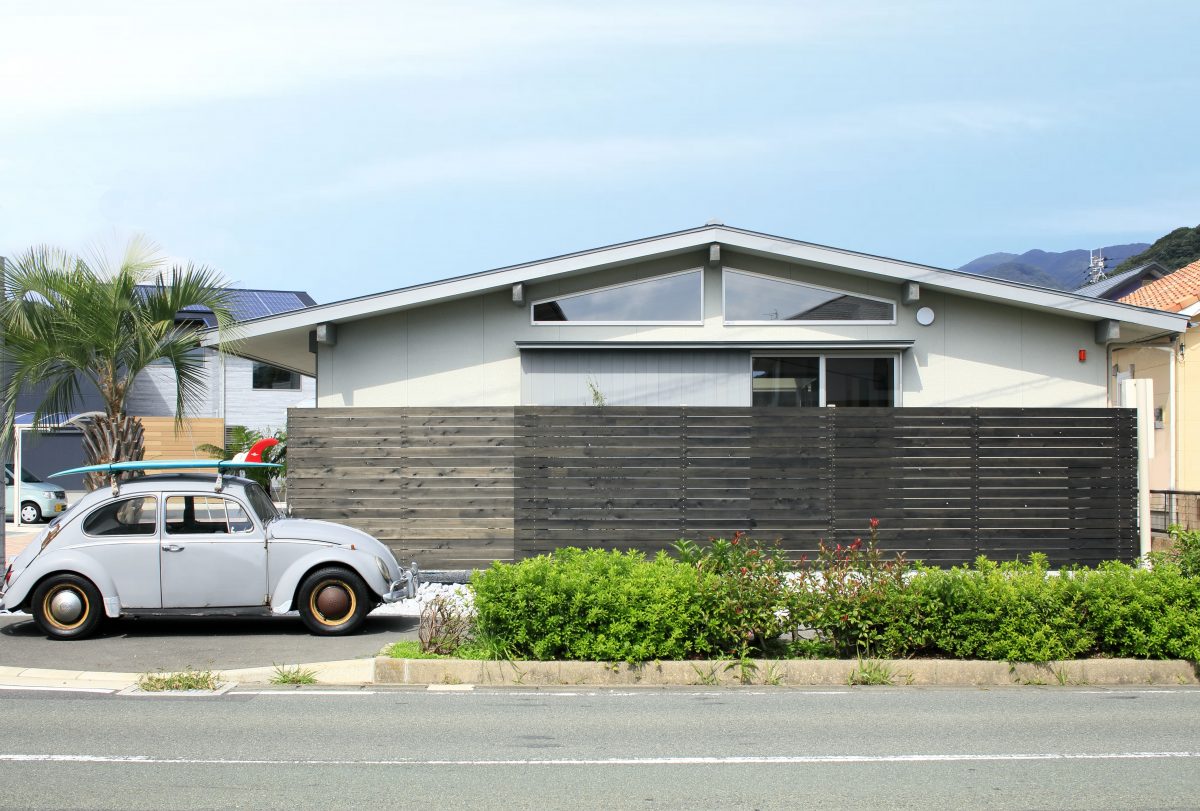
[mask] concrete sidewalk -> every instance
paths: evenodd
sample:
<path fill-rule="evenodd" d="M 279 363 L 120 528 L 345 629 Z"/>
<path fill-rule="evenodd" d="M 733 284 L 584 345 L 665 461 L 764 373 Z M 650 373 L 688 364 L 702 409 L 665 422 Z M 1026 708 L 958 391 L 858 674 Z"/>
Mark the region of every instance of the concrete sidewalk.
<path fill-rule="evenodd" d="M 632 665 L 597 662 L 516 662 L 439 659 L 405 660 L 377 657 L 348 660 L 282 664 L 312 671 L 319 686 L 403 685 L 469 689 L 474 686 L 575 687 L 704 687 L 771 686 L 776 687 L 849 686 L 863 664 L 854 660 L 707 661 L 661 662 Z M 1092 659 L 1039 664 L 943 660 L 885 660 L 873 663 L 876 674 L 885 673 L 888 680 L 874 684 L 933 687 L 1018 687 L 1023 686 L 1129 688 L 1133 687 L 1190 688 L 1200 686 L 1197 666 L 1190 662 L 1113 659 Z M 117 691 L 136 685 L 139 673 L 86 671 L 0 666 L 0 687 L 19 689 L 71 688 Z M 214 670 L 222 681 L 244 685 L 267 685 L 277 673 L 276 666 Z"/>

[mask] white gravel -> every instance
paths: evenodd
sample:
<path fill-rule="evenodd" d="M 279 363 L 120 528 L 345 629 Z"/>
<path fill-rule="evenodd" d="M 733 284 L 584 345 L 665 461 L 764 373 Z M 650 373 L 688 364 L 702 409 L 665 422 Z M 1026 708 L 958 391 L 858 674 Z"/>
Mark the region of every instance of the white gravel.
<path fill-rule="evenodd" d="M 371 615 L 388 616 L 404 616 L 419 617 L 424 606 L 438 597 L 445 597 L 453 600 L 466 610 L 470 610 L 473 605 L 473 595 L 465 584 L 446 584 L 423 582 L 418 587 L 417 596 L 413 599 L 408 599 L 395 603 L 381 605 L 373 611 Z"/>

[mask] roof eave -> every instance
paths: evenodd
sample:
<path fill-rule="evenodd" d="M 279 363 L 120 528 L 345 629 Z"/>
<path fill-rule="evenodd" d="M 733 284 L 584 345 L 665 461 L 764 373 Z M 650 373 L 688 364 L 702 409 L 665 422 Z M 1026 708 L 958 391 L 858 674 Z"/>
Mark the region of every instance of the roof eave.
<path fill-rule="evenodd" d="M 1186 320 L 1172 314 L 1044 288 L 804 242 L 716 224 L 464 276 L 331 303 L 240 323 L 239 328 L 243 338 L 311 328 L 321 323 L 353 321 L 446 300 L 498 290 L 518 283 L 549 280 L 557 277 L 652 259 L 701 248 L 715 242 L 747 253 L 784 259 L 901 282 L 912 281 L 949 292 L 1056 312 L 1084 319 L 1115 319 L 1154 329 L 1180 331 L 1177 322 Z"/>

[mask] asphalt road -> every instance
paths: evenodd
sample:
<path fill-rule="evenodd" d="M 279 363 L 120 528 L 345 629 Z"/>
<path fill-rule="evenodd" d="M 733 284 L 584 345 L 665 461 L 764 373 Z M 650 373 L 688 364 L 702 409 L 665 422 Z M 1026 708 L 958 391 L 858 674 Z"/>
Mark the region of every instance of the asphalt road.
<path fill-rule="evenodd" d="M 1200 689 L 1117 690 L 1024 687 L 992 690 L 893 688 L 598 691 L 513 689 L 464 692 L 405 689 L 389 691 L 232 693 L 218 698 L 0 692 L 4 732 L 0 748 L 5 808 L 305 808 L 386 807 L 589 808 L 1040 808 L 1073 809 L 1195 808 L 1200 789 Z"/>
<path fill-rule="evenodd" d="M 52 641 L 42 634 L 28 615 L 0 615 L 0 665 L 95 671 L 145 672 L 158 670 L 205 669 L 226 669 L 358 658 L 375 655 L 386 643 L 416 637 L 416 618 L 370 615 L 362 632 L 351 637 L 313 637 L 296 616 L 258 619 L 122 619 L 106 621 L 97 637 L 74 641 Z"/>

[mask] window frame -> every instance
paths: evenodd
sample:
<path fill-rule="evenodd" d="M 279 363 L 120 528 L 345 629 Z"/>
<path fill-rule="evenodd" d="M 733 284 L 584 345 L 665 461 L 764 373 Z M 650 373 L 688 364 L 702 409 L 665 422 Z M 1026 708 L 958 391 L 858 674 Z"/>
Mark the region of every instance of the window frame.
<path fill-rule="evenodd" d="M 196 538 L 210 540 L 231 539 L 240 540 L 262 529 L 262 525 L 257 515 L 238 499 L 226 494 L 211 491 L 207 492 L 164 492 L 162 502 L 163 506 L 160 523 L 160 531 L 163 538 Z M 249 521 L 249 528 L 238 532 L 230 531 L 219 533 L 180 533 L 172 532 L 168 529 L 167 514 L 167 500 L 171 498 L 190 498 L 213 498 L 223 502 L 227 527 L 232 526 L 229 518 L 228 503 L 233 502 L 239 506 Z"/>
<path fill-rule="evenodd" d="M 251 391 L 256 392 L 294 392 L 303 390 L 303 375 L 296 371 L 276 366 L 275 365 L 259 361 L 252 361 L 251 370 Z M 293 375 L 296 380 L 297 385 L 285 388 L 277 387 L 259 387 L 255 385 L 255 375 L 256 369 L 261 366 L 270 367 Z"/>
<path fill-rule="evenodd" d="M 724 325 L 747 326 L 847 326 L 870 325 L 893 326 L 898 323 L 898 302 L 894 299 L 876 296 L 794 280 L 772 275 L 726 266 L 721 268 L 722 317 Z M 765 320 L 730 320 L 727 308 L 727 280 L 730 272 L 820 291 L 856 297 L 887 304 L 892 307 L 892 318 L 888 320 L 791 320 L 787 319 Z"/>
<path fill-rule="evenodd" d="M 108 500 L 88 511 L 79 523 L 79 533 L 88 539 L 92 539 L 97 542 L 116 542 L 131 538 L 142 539 L 150 538 L 156 543 L 161 534 L 162 510 L 158 509 L 162 501 L 162 494 L 156 491 L 147 493 L 135 493 L 123 494 L 114 499 Z M 103 510 L 135 499 L 150 499 L 155 501 L 155 517 L 152 531 L 148 533 L 102 534 L 95 534 L 88 531 L 87 524 L 94 516 Z"/>
<path fill-rule="evenodd" d="M 536 326 L 703 326 L 705 309 L 705 268 L 700 266 L 686 269 L 589 289 L 567 294 L 553 296 L 532 301 L 529 307 L 530 325 Z M 700 318 L 696 320 L 647 320 L 625 321 L 537 321 L 534 314 L 537 305 L 563 300 L 673 277 L 698 272 L 700 280 L 700 297 L 699 306 Z"/>
<path fill-rule="evenodd" d="M 827 405 L 826 358 L 854 358 L 891 359 L 893 363 L 893 389 L 892 394 L 893 404 L 889 406 L 871 406 L 886 408 L 903 408 L 903 365 L 901 352 L 858 350 L 830 352 L 762 350 L 751 352 L 749 364 L 751 393 L 751 407 L 766 408 L 778 408 L 778 406 L 753 406 L 754 358 L 798 357 L 817 358 L 819 362 L 819 381 L 818 408 L 839 407 Z M 801 409 L 806 407 L 796 405 L 794 408 Z"/>

